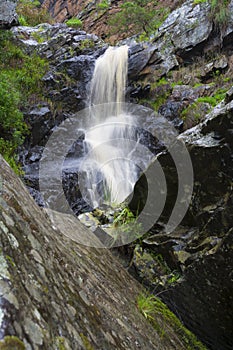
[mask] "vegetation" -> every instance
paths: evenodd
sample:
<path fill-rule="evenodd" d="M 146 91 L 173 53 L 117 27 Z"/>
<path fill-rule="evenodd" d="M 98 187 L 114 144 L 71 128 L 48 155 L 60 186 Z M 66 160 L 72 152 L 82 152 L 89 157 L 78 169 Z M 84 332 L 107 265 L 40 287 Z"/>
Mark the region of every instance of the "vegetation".
<path fill-rule="evenodd" d="M 52 23 L 54 22 L 47 9 L 42 7 L 41 6 L 40 2 L 37 0 L 19 0 L 17 6 L 16 10 L 19 16 L 19 19 L 20 25 L 27 26 L 36 26 L 37 24 L 44 23 Z"/>
<path fill-rule="evenodd" d="M 109 9 L 109 4 L 108 0 L 104 0 L 102 1 L 96 5 L 97 10 L 105 11 Z"/>
<path fill-rule="evenodd" d="M 117 236 L 122 234 L 123 233 L 132 235 L 136 238 L 140 238 L 142 234 L 142 228 L 141 224 L 137 221 L 137 218 L 131 211 L 128 207 L 125 207 L 119 211 L 115 213 L 115 217 L 113 222 L 114 232 Z"/>
<path fill-rule="evenodd" d="M 208 1 L 206 0 L 194 0 L 193 3 L 195 5 L 201 3 L 205 3 Z"/>
<path fill-rule="evenodd" d="M 66 23 L 67 25 L 76 29 L 81 28 L 83 24 L 81 20 L 77 18 L 72 18 L 66 21 Z"/>
<path fill-rule="evenodd" d="M 135 0 L 131 2 L 125 1 L 120 7 L 120 11 L 118 12 L 109 19 L 109 24 L 111 28 L 111 33 L 114 34 L 119 33 L 117 34 L 127 33 L 128 35 L 132 35 L 142 33 L 141 39 L 145 40 L 147 38 L 160 26 L 165 18 L 168 14 L 168 10 L 166 8 L 160 9 L 156 8 L 157 2 L 152 3 L 146 0 Z"/>
<path fill-rule="evenodd" d="M 161 337 L 165 337 L 169 338 L 169 328 L 174 330 L 181 338 L 186 347 L 187 350 L 206 350 L 206 347 L 199 341 L 197 339 L 192 332 L 185 328 L 185 327 L 181 322 L 168 308 L 159 298 L 153 295 L 141 293 L 138 297 L 136 302 L 139 310 L 143 315 L 152 325 L 156 330 Z"/>
<path fill-rule="evenodd" d="M 221 27 L 226 25 L 229 19 L 229 11 L 228 6 L 230 2 L 230 0 L 194 0 L 193 3 L 195 5 L 200 3 L 204 3 L 209 2 L 211 7 L 211 11 L 210 15 L 211 17 L 214 21 L 217 26 L 221 28 Z"/>
<path fill-rule="evenodd" d="M 45 73 L 47 66 L 46 62 L 37 55 L 28 56 L 17 46 L 12 41 L 12 37 L 11 32 L 2 30 L 0 33 L 0 136 L 0 152 L 9 163 L 15 171 L 19 173 L 21 169 L 17 166 L 16 151 L 17 149 L 23 142 L 28 129 L 23 117 L 21 110 L 24 107 L 32 101 L 35 101 L 39 97 L 42 86 L 39 81 Z"/>
<path fill-rule="evenodd" d="M 24 344 L 18 337 L 14 336 L 7 336 L 2 340 L 0 342 L 0 350 L 24 350 L 26 349 Z"/>
<path fill-rule="evenodd" d="M 230 0 L 211 0 L 210 5 L 211 3 L 211 17 L 214 21 L 217 26 L 221 28 L 220 29 L 226 25 L 229 19 L 229 11 L 228 6 L 230 2 Z"/>
<path fill-rule="evenodd" d="M 125 207 L 120 213 L 115 215 L 115 218 L 113 223 L 115 227 L 119 226 L 120 225 L 124 225 L 129 224 L 135 221 L 135 217 L 134 215 L 128 207 Z"/>

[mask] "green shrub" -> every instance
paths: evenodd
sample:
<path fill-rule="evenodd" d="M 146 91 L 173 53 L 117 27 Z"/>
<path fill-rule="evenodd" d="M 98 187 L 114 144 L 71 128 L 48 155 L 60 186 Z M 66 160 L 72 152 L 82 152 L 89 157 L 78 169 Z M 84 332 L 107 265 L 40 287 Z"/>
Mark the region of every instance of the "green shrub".
<path fill-rule="evenodd" d="M 111 28 L 111 34 L 125 34 L 130 35 L 142 33 L 140 38 L 143 40 L 148 40 L 149 36 L 159 27 L 169 12 L 166 8 L 162 10 L 160 9 L 156 9 L 155 7 L 159 2 L 153 2 L 153 4 L 147 0 L 135 0 L 131 2 L 127 1 L 123 3 L 120 7 L 120 11 L 110 17 L 108 23 Z"/>
<path fill-rule="evenodd" d="M 96 6 L 97 10 L 100 10 L 105 11 L 109 9 L 109 4 L 108 0 L 104 0 L 102 1 L 98 4 Z"/>
<path fill-rule="evenodd" d="M 81 28 L 83 24 L 81 20 L 77 18 L 72 18 L 68 20 L 67 19 L 66 24 L 69 26 L 75 28 Z"/>
<path fill-rule="evenodd" d="M 21 107 L 25 107 L 33 100 L 34 102 L 36 98 L 40 100 L 40 96 L 42 88 L 42 84 L 41 80 L 47 69 L 47 63 L 37 55 L 28 56 L 17 46 L 13 43 L 11 31 L 0 30 L 0 136 L 0 152 L 13 168 L 16 172 L 20 172 L 20 168 L 17 165 L 17 161 L 16 152 L 18 148 L 23 142 L 28 130 L 21 111 Z"/>

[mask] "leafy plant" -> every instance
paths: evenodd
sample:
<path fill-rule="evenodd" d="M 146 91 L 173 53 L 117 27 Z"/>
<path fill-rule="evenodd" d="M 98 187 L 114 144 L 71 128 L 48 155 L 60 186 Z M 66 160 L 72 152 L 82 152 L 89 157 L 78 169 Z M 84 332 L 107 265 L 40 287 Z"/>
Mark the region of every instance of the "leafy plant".
<path fill-rule="evenodd" d="M 129 224 L 131 222 L 135 221 L 135 217 L 134 215 L 128 207 L 126 207 L 118 214 L 117 214 L 115 218 L 113 223 L 115 227 L 120 225 Z"/>
<path fill-rule="evenodd" d="M 17 165 L 16 151 L 23 142 L 28 130 L 21 111 L 21 107 L 27 105 L 33 97 L 35 100 L 35 96 L 40 94 L 42 87 L 41 79 L 47 70 L 47 66 L 46 62 L 36 55 L 29 56 L 23 53 L 21 49 L 13 43 L 11 31 L 0 31 L 0 136 L 0 152 L 13 168 L 16 172 L 20 173 L 20 169 Z"/>
<path fill-rule="evenodd" d="M 141 223 L 138 222 L 137 219 L 128 207 L 124 207 L 120 212 L 115 214 L 115 217 L 113 223 L 114 230 L 114 234 L 117 236 L 122 234 L 123 233 L 131 235 L 136 238 L 140 238 L 142 234 L 142 230 Z"/>
<path fill-rule="evenodd" d="M 83 24 L 81 20 L 77 18 L 72 18 L 68 20 L 67 19 L 66 24 L 69 26 L 75 28 L 81 28 Z"/>

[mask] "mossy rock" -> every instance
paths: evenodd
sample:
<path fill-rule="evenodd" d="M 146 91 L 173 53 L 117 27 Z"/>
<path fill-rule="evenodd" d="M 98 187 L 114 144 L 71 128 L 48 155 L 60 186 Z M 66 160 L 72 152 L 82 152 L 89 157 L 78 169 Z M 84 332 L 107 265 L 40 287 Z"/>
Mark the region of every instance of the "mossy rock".
<path fill-rule="evenodd" d="M 17 337 L 15 336 L 7 336 L 1 341 L 0 342 L 0 350 L 26 350 L 24 343 Z"/>

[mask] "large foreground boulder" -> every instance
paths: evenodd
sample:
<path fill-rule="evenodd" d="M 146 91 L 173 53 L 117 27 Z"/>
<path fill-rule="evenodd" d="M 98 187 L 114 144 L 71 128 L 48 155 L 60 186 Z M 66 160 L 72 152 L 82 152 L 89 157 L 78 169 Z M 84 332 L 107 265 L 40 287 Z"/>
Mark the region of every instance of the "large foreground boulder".
<path fill-rule="evenodd" d="M 101 349 L 110 350 L 141 349 L 146 350 L 159 349 L 186 349 L 186 345 L 170 326 L 169 337 L 165 336 L 166 326 L 163 320 L 163 335 L 159 334 L 148 322 L 139 311 L 136 304 L 137 297 L 141 291 L 141 287 L 121 266 L 106 249 L 91 248 L 77 243 L 80 236 L 86 237 L 86 242 L 94 246 L 97 239 L 92 232 L 81 225 L 71 216 L 55 213 L 53 224 L 48 217 L 48 214 L 37 206 L 21 182 L 12 171 L 4 160 L 0 158 L 1 173 L 0 220 L 0 328 L 0 349 L 34 350 L 41 349 L 47 350 L 58 349 L 74 350 L 79 349 Z M 61 230 L 55 226 L 58 221 Z M 162 316 L 158 314 L 158 321 Z"/>

